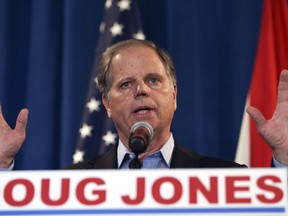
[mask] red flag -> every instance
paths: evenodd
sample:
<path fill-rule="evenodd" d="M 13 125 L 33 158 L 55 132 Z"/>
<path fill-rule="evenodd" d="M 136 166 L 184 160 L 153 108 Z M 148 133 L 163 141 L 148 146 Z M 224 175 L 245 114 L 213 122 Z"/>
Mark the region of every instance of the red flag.
<path fill-rule="evenodd" d="M 264 0 L 261 27 L 259 38 L 258 46 L 249 93 L 249 98 L 247 103 L 259 109 L 267 119 L 271 118 L 276 106 L 277 98 L 277 91 L 280 72 L 284 69 L 288 67 L 288 7 L 287 0 Z M 271 163 L 272 150 L 269 147 L 257 132 L 255 124 L 250 120 L 249 125 L 250 130 L 249 133 L 250 137 L 248 141 L 250 141 L 250 166 L 253 167 L 269 167 Z M 240 142 L 238 145 L 242 145 Z"/>

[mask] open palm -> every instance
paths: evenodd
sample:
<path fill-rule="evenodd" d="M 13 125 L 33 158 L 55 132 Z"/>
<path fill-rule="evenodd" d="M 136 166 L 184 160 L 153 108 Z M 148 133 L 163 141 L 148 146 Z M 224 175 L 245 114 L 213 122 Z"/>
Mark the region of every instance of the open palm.
<path fill-rule="evenodd" d="M 16 122 L 16 124 L 15 129 L 11 129 L 4 118 L 1 106 L 0 107 L 0 166 L 1 168 L 5 168 L 9 167 L 14 157 L 17 153 L 22 145 L 25 139 L 26 135 L 26 127 L 28 119 L 28 110 L 26 109 L 22 109 L 18 115 Z"/>
<path fill-rule="evenodd" d="M 283 164 L 288 166 L 288 70 L 283 70 L 281 73 L 279 82 L 278 91 L 277 105 L 273 115 L 271 119 L 267 120 L 263 115 L 257 108 L 249 106 L 247 109 L 247 111 L 251 118 L 255 121 L 257 128 L 258 132 L 265 140 L 269 145 L 273 151 L 275 159 Z"/>

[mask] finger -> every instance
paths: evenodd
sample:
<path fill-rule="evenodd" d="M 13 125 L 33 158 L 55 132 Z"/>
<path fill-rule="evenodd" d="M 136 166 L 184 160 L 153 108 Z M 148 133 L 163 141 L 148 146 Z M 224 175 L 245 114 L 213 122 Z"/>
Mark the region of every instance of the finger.
<path fill-rule="evenodd" d="M 267 120 L 265 118 L 261 112 L 256 108 L 251 106 L 248 106 L 246 109 L 246 111 L 256 124 L 258 128 L 259 127 L 260 127 L 265 124 Z"/>
<path fill-rule="evenodd" d="M 4 118 L 3 115 L 2 111 L 2 107 L 0 103 L 0 120 Z"/>
<path fill-rule="evenodd" d="M 4 118 L 2 110 L 2 107 L 0 103 L 0 127 L 9 127 L 5 119 Z"/>
<path fill-rule="evenodd" d="M 288 101 L 288 70 L 286 69 L 282 71 L 280 75 L 279 83 L 278 88 L 278 103 L 282 103 L 283 102 Z"/>
<path fill-rule="evenodd" d="M 26 127 L 28 119 L 28 109 L 22 109 L 19 114 L 16 121 L 15 131 L 21 134 L 25 133 L 26 129 Z"/>

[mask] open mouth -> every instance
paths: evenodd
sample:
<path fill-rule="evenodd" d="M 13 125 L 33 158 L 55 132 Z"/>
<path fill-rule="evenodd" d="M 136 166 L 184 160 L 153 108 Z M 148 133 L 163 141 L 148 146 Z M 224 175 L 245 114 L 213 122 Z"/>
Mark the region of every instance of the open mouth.
<path fill-rule="evenodd" d="M 149 112 L 151 110 L 140 110 L 135 113 L 139 114 L 144 114 Z"/>
<path fill-rule="evenodd" d="M 148 107 L 140 107 L 142 108 L 137 108 L 136 111 L 135 109 L 133 113 L 140 114 L 145 114 L 153 110 L 152 108 Z"/>

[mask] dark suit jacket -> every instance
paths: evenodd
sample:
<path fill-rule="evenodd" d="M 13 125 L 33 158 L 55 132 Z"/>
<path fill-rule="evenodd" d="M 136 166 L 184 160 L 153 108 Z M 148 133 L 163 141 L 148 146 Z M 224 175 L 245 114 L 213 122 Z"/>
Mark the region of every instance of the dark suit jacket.
<path fill-rule="evenodd" d="M 197 154 L 193 152 L 188 151 L 182 148 L 176 143 L 172 155 L 170 168 L 221 168 L 246 167 L 245 165 L 241 165 L 233 162 L 224 160 L 219 158 L 208 157 L 204 157 Z M 82 162 L 75 164 L 67 169 L 118 169 L 117 158 L 117 144 L 109 151 L 101 156 L 100 156 L 93 160 Z"/>

